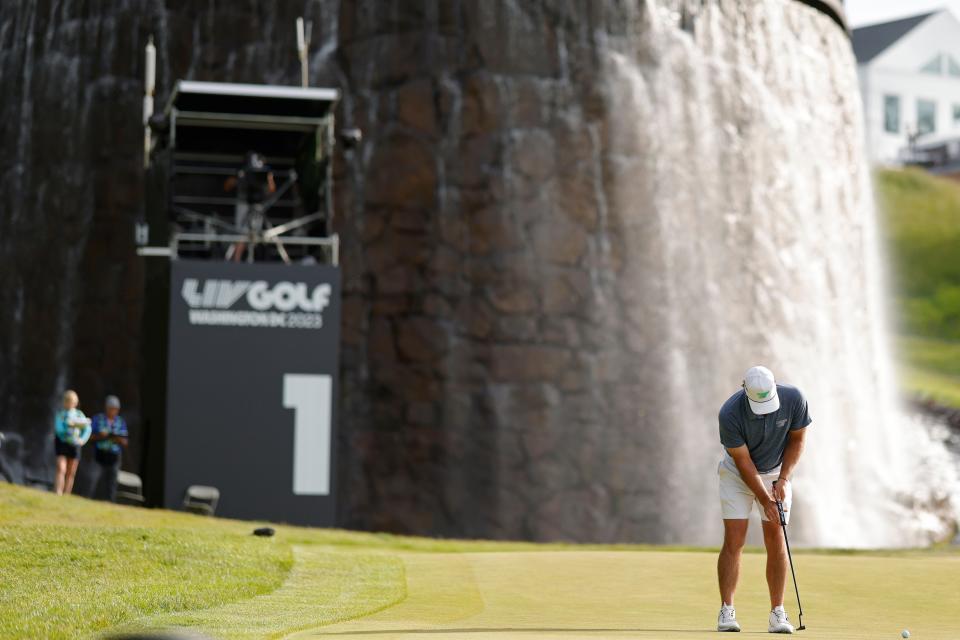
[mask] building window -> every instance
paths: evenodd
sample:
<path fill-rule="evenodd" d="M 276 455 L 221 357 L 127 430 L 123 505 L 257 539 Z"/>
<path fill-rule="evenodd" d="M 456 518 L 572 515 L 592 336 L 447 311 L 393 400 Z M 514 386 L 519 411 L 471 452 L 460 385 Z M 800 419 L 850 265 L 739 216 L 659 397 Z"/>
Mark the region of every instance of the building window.
<path fill-rule="evenodd" d="M 921 135 L 934 132 L 936 131 L 936 105 L 935 101 L 919 99 L 917 102 L 917 133 Z"/>
<path fill-rule="evenodd" d="M 899 133 L 900 129 L 900 100 L 899 96 L 891 95 L 884 95 L 884 130 L 889 133 Z"/>
<path fill-rule="evenodd" d="M 939 75 L 942 73 L 942 54 L 939 54 L 919 69 L 921 72 Z"/>
<path fill-rule="evenodd" d="M 960 127 L 960 104 L 953 104 L 953 123 L 955 127 Z"/>
<path fill-rule="evenodd" d="M 950 76 L 960 77 L 960 63 L 958 63 L 956 59 L 951 56 L 948 56 L 947 59 L 948 72 Z"/>
<path fill-rule="evenodd" d="M 960 77 L 960 63 L 952 56 L 948 54 L 940 53 L 933 58 L 920 68 L 920 72 L 937 75 L 948 74 L 955 77 Z"/>

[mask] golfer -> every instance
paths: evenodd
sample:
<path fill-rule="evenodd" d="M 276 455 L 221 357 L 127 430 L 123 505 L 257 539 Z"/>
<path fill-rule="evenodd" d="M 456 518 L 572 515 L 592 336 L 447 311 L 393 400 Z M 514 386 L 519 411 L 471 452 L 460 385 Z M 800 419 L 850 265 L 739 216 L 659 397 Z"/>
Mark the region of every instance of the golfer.
<path fill-rule="evenodd" d="M 767 556 L 766 574 L 771 604 L 768 631 L 772 633 L 794 633 L 783 606 L 788 567 L 788 560 L 776 502 L 781 501 L 785 519 L 789 521 L 792 493 L 790 479 L 802 453 L 806 428 L 811 422 L 806 401 L 798 389 L 790 385 L 776 383 L 772 371 L 762 366 L 754 366 L 746 372 L 741 389 L 724 402 L 719 414 L 719 433 L 725 454 L 718 467 L 719 489 L 724 527 L 724 542 L 718 561 L 718 578 L 722 604 L 718 621 L 718 631 L 741 631 L 734 610 L 734 594 L 738 583 L 741 553 L 746 538 L 749 516 L 755 502 L 759 507 Z"/>

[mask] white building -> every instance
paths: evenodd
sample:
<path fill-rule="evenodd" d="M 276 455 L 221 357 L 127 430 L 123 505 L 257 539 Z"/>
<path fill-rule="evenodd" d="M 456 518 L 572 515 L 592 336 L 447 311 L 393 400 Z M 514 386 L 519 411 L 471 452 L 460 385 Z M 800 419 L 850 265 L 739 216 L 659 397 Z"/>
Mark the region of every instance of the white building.
<path fill-rule="evenodd" d="M 864 107 L 868 154 L 874 163 L 896 163 L 906 158 L 910 147 L 910 136 L 916 136 L 913 149 L 960 146 L 960 21 L 946 9 L 889 22 L 861 27 L 852 31 L 853 48 L 857 59 L 859 80 Z"/>

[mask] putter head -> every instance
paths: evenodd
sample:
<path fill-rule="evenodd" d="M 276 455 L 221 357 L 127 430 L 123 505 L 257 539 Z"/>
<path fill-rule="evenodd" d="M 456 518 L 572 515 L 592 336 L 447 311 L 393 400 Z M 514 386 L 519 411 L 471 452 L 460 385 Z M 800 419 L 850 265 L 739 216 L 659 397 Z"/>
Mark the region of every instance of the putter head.
<path fill-rule="evenodd" d="M 805 630 L 805 626 L 803 625 L 799 625 L 801 626 L 797 627 L 797 630 L 801 630 L 799 631 Z"/>

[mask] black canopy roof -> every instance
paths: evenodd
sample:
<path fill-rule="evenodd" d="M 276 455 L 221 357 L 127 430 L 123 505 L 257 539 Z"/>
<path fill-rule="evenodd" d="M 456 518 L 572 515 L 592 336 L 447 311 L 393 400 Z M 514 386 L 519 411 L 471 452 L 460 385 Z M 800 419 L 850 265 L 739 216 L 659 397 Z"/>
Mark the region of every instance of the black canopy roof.
<path fill-rule="evenodd" d="M 331 88 L 282 86 L 190 81 L 180 80 L 176 85 L 168 103 L 167 110 L 175 109 L 182 112 L 276 116 L 299 118 L 321 118 L 327 115 L 340 98 L 339 90 Z"/>
<path fill-rule="evenodd" d="M 179 155 L 188 154 L 193 158 L 237 158 L 252 150 L 262 153 L 272 160 L 293 157 L 303 151 L 305 138 L 314 136 L 320 127 L 331 124 L 328 119 L 340 96 L 339 90 L 331 88 L 300 87 L 188 81 L 182 80 L 177 82 L 166 108 L 171 127 L 170 145 Z"/>

